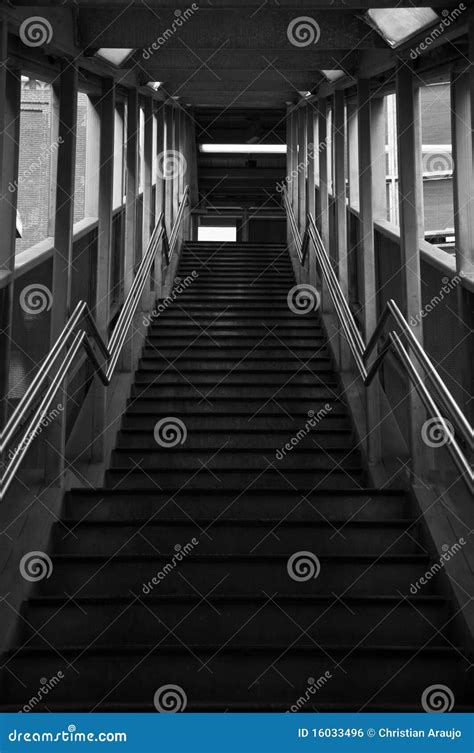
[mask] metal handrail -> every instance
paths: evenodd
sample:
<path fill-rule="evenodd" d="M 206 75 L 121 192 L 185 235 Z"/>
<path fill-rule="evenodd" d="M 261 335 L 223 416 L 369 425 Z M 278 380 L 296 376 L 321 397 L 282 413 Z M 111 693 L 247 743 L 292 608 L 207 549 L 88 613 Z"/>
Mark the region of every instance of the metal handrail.
<path fill-rule="evenodd" d="M 145 252 L 107 344 L 102 338 L 87 302 L 81 301 L 77 304 L 63 329 L 28 387 L 0 433 L 0 453 L 4 453 L 13 438 L 19 430 L 39 397 L 47 381 L 47 390 L 22 433 L 13 455 L 0 479 L 0 501 L 8 489 L 26 453 L 48 412 L 56 393 L 80 350 L 84 349 L 98 376 L 106 387 L 110 384 L 126 337 L 142 296 L 149 275 L 155 259 L 160 240 L 165 263 L 169 264 L 176 245 L 190 191 L 186 185 L 169 239 L 163 212 L 159 215 Z M 86 328 L 76 331 L 77 326 L 83 319 L 91 330 L 92 338 Z M 94 349 L 93 342 L 97 345 L 105 361 L 103 365 Z M 52 375 L 53 368 L 62 354 L 62 359 Z M 68 348 L 68 344 L 73 333 L 75 337 Z"/>
<path fill-rule="evenodd" d="M 468 459 L 456 439 L 447 427 L 446 417 L 472 453 L 474 449 L 474 430 L 439 374 L 431 360 L 415 336 L 395 301 L 391 298 L 387 302 L 385 308 L 367 344 L 365 344 L 331 263 L 313 216 L 308 214 L 306 227 L 302 238 L 300 233 L 287 191 L 283 188 L 283 199 L 297 255 L 301 265 L 305 264 L 309 246 L 311 245 L 330 294 L 336 312 L 363 382 L 367 386 L 371 383 L 383 362 L 388 352 L 392 351 L 396 354 L 427 410 L 448 432 L 447 447 L 471 492 L 474 491 L 474 474 Z M 379 353 L 369 366 L 369 359 L 381 339 L 386 324 L 390 317 L 394 319 L 406 340 L 410 351 L 415 357 L 432 389 L 429 391 L 417 367 L 396 331 L 390 331 Z M 436 393 L 436 398 L 441 404 L 446 416 L 444 418 L 431 392 Z"/>

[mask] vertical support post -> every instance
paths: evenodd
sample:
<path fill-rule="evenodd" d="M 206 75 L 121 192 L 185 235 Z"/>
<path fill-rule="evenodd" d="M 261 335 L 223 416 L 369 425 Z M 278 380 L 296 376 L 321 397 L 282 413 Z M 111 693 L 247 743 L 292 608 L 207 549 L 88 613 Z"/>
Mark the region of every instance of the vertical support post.
<path fill-rule="evenodd" d="M 0 69 L 0 226 L 3 230 L 0 234 L 0 319 L 0 350 L 2 354 L 0 369 L 0 425 L 3 426 L 7 417 L 8 405 L 10 357 L 14 285 L 13 277 L 15 254 L 17 191 L 9 192 L 9 185 L 17 181 L 19 158 L 21 90 L 20 71 L 2 64 Z M 0 21 L 0 60 L 8 60 L 8 44 L 7 21 Z"/>
<path fill-rule="evenodd" d="M 291 116 L 291 150 L 292 156 L 291 187 L 290 196 L 291 202 L 295 216 L 297 219 L 298 182 L 298 174 L 297 170 L 298 150 L 297 110 L 293 109 Z"/>
<path fill-rule="evenodd" d="M 375 257 L 374 226 L 374 194 L 382 190 L 381 186 L 374 185 L 374 178 L 372 170 L 378 140 L 374 135 L 384 123 L 374 123 L 369 80 L 359 80 L 358 89 L 358 122 L 356 130 L 358 135 L 358 163 L 359 173 L 356 191 L 359 200 L 360 220 L 360 230 L 359 253 L 361 254 L 362 288 L 360 292 L 365 340 L 367 342 L 374 330 L 377 322 L 377 287 Z M 366 390 L 366 446 L 369 468 L 373 476 L 381 459 L 380 394 L 379 382 L 376 378 Z"/>
<path fill-rule="evenodd" d="M 59 80 L 59 142 L 56 185 L 56 202 L 52 286 L 53 304 L 51 310 L 51 318 L 50 341 L 51 345 L 56 341 L 66 322 L 69 312 L 72 276 L 74 196 L 76 148 L 78 82 L 77 67 L 68 62 L 63 64 Z M 66 421 L 67 410 L 47 429 L 46 480 L 60 484 L 65 465 Z M 67 407 L 66 385 L 63 385 L 60 402 Z"/>
<path fill-rule="evenodd" d="M 298 176 L 298 206 L 297 217 L 299 229 L 302 237 L 306 226 L 306 173 L 307 151 L 307 132 L 306 112 L 304 107 L 300 107 L 297 112 L 298 116 L 298 162 L 297 166 Z"/>
<path fill-rule="evenodd" d="M 97 282 L 95 308 L 95 320 L 101 336 L 106 342 L 108 337 L 108 326 L 110 314 L 110 299 L 112 239 L 112 226 L 115 140 L 115 85 L 113 79 L 103 79 L 100 109 L 99 171 L 98 220 Z M 106 388 L 97 378 L 93 384 L 94 394 L 94 407 L 92 419 L 92 433 L 91 456 L 94 461 L 99 462 L 105 458 L 105 436 L 107 400 Z"/>
<path fill-rule="evenodd" d="M 157 127 L 157 141 L 156 145 L 157 151 L 156 168 L 157 172 L 156 177 L 155 210 L 155 220 L 157 221 L 161 213 L 165 214 L 165 184 L 163 170 L 163 155 L 165 150 L 166 126 L 165 118 L 166 114 L 165 106 L 160 104 L 156 113 Z M 155 260 L 154 271 L 154 282 L 155 298 L 162 298 L 163 261 L 162 250 L 160 247 Z"/>
<path fill-rule="evenodd" d="M 165 182 L 165 217 L 167 232 L 169 236 L 172 228 L 173 210 L 172 204 L 173 198 L 173 181 L 166 168 L 170 159 L 173 148 L 172 119 L 172 108 L 165 105 L 165 146 L 163 158 L 161 165 L 162 172 Z"/>
<path fill-rule="evenodd" d="M 421 145 L 421 121 L 419 89 L 415 85 L 413 71 L 405 64 L 401 64 L 397 72 L 397 132 L 399 163 L 399 199 L 402 279 L 405 314 L 407 319 L 413 318 L 416 323 L 411 330 L 422 345 L 423 339 L 422 318 L 418 315 L 422 308 L 420 269 L 420 242 L 423 237 L 423 199 Z M 425 414 L 420 400 L 414 391 L 410 390 L 408 398 L 409 432 L 409 449 L 412 475 L 421 476 L 423 469 L 424 460 L 420 433 Z"/>
<path fill-rule="evenodd" d="M 336 235 L 337 269 L 339 282 L 344 296 L 349 301 L 348 266 L 348 245 L 345 170 L 345 152 L 346 148 L 345 129 L 345 102 L 343 90 L 337 90 L 334 95 L 333 117 L 334 171 L 334 192 L 336 216 Z M 348 343 L 340 327 L 339 329 L 339 366 L 342 371 L 347 371 L 350 366 L 350 351 Z"/>
<path fill-rule="evenodd" d="M 465 394 L 469 395 L 472 376 L 470 345 L 473 322 L 472 295 L 465 287 L 465 281 L 474 282 L 474 217 L 469 199 L 474 195 L 474 133 L 473 128 L 474 66 L 471 65 L 469 70 L 461 74 L 457 72 L 453 74 L 451 87 L 452 136 L 453 152 L 454 208 L 456 248 L 456 270 L 463 280 L 457 287 L 457 303 L 459 316 L 462 322 L 463 350 L 463 367 L 460 378 L 465 389 Z M 474 55 L 474 21 L 471 21 L 470 31 L 472 51 Z M 465 410 L 474 414 L 474 409 L 470 400 L 466 399 L 464 405 Z"/>
<path fill-rule="evenodd" d="M 144 105 L 144 158 L 143 163 L 144 167 L 143 184 L 143 201 L 142 224 L 142 257 L 146 252 L 151 235 L 152 213 L 152 188 L 153 178 L 152 174 L 153 158 L 153 101 L 151 97 L 146 97 Z M 143 292 L 142 303 L 142 308 L 146 311 L 150 310 L 151 300 L 151 276 L 149 278 Z"/>
<path fill-rule="evenodd" d="M 326 250 L 329 255 L 329 208 L 328 163 L 327 104 L 326 98 L 322 98 L 319 103 L 318 110 L 319 137 L 320 143 L 325 145 L 319 151 L 319 175 L 320 179 L 319 190 L 319 223 L 321 238 Z M 321 293 L 321 308 L 324 313 L 331 313 L 331 308 L 330 294 L 322 276 Z"/>
<path fill-rule="evenodd" d="M 137 222 L 138 176 L 139 115 L 138 100 L 138 91 L 135 87 L 128 91 L 127 106 L 127 140 L 126 163 L 126 191 L 125 214 L 125 240 L 124 263 L 124 299 L 129 294 L 133 281 L 136 252 Z M 126 339 L 122 350 L 121 367 L 124 371 L 131 371 L 133 366 L 133 322 Z"/>
<path fill-rule="evenodd" d="M 313 105 L 309 103 L 306 110 L 307 148 L 307 214 L 311 214 L 314 219 L 316 215 L 315 196 L 315 152 L 316 148 L 315 137 L 315 119 Z M 315 255 L 310 250 L 308 254 L 306 265 L 309 284 L 316 285 L 316 264 Z"/>

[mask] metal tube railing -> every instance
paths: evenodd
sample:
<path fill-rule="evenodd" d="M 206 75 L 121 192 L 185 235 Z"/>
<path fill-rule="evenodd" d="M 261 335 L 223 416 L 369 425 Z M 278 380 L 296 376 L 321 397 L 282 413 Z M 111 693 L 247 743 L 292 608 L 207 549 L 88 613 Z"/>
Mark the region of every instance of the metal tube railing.
<path fill-rule="evenodd" d="M 412 331 L 408 323 L 394 300 L 389 300 L 366 346 L 333 268 L 313 217 L 309 213 L 303 239 L 299 231 L 288 194 L 284 187 L 283 192 L 283 201 L 300 262 L 304 264 L 310 241 L 333 303 L 335 310 L 362 379 L 366 387 L 370 384 L 390 351 L 396 354 L 427 410 L 433 417 L 439 420 L 441 427 L 446 421 L 424 382 L 415 364 L 395 331 L 390 332 L 380 351 L 368 367 L 369 358 L 380 341 L 386 325 L 390 318 L 394 319 L 406 340 L 410 350 L 423 370 L 423 374 L 436 394 L 449 421 L 465 442 L 471 452 L 474 448 L 474 430 Z M 470 490 L 474 492 L 474 474 L 465 454 L 454 436 L 449 436 L 446 444 L 448 449 Z"/>
<path fill-rule="evenodd" d="M 0 453 L 4 453 L 42 392 L 47 379 L 48 385 L 34 413 L 23 432 L 11 459 L 6 464 L 6 468 L 0 480 L 0 500 L 8 489 L 28 449 L 47 413 L 57 391 L 64 380 L 80 349 L 84 349 L 103 385 L 109 385 L 134 316 L 136 312 L 161 241 L 166 264 L 168 265 L 176 245 L 189 195 L 189 189 L 186 185 L 172 231 L 168 239 L 163 212 L 160 214 L 152 233 L 146 250 L 125 300 L 108 343 L 103 340 L 87 303 L 83 300 L 77 304 L 56 341 L 10 417 L 0 435 Z M 85 328 L 76 332 L 72 343 L 67 345 L 81 319 L 85 319 L 93 335 L 93 342 Z M 105 369 L 100 362 L 91 343 L 95 342 L 106 361 Z M 49 375 L 62 353 L 63 357 L 53 376 Z"/>

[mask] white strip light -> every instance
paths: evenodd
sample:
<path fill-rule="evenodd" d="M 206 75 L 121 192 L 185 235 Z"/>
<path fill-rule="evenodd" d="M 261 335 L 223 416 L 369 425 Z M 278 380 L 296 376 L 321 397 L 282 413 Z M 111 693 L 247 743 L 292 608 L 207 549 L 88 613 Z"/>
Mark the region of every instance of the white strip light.
<path fill-rule="evenodd" d="M 286 144 L 199 144 L 199 151 L 202 153 L 223 153 L 256 154 L 286 154 Z"/>

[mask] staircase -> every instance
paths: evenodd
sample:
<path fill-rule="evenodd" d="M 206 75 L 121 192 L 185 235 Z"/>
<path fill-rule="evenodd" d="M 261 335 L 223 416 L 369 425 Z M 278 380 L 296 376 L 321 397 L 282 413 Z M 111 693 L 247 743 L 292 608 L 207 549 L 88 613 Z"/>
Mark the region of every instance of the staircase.
<path fill-rule="evenodd" d="M 451 610 L 441 573 L 413 595 L 409 589 L 431 566 L 426 541 L 410 501 L 403 491 L 371 488 L 318 313 L 293 313 L 286 298 L 295 282 L 287 250 L 277 245 L 190 243 L 183 249 L 175 300 L 152 320 L 104 488 L 95 490 L 76 489 L 65 496 L 62 521 L 55 526 L 50 548 L 52 574 L 34 586 L 32 598 L 23 606 L 16 645 L 4 659 L 8 668 L 2 671 L 2 708 L 19 710 L 61 671 L 64 677 L 34 705 L 34 710 L 159 710 L 169 704 L 192 711 L 422 710 L 421 695 L 430 685 L 446 685 L 455 698 L 455 711 L 468 704 L 469 674 L 463 648 L 457 647 Z"/>

